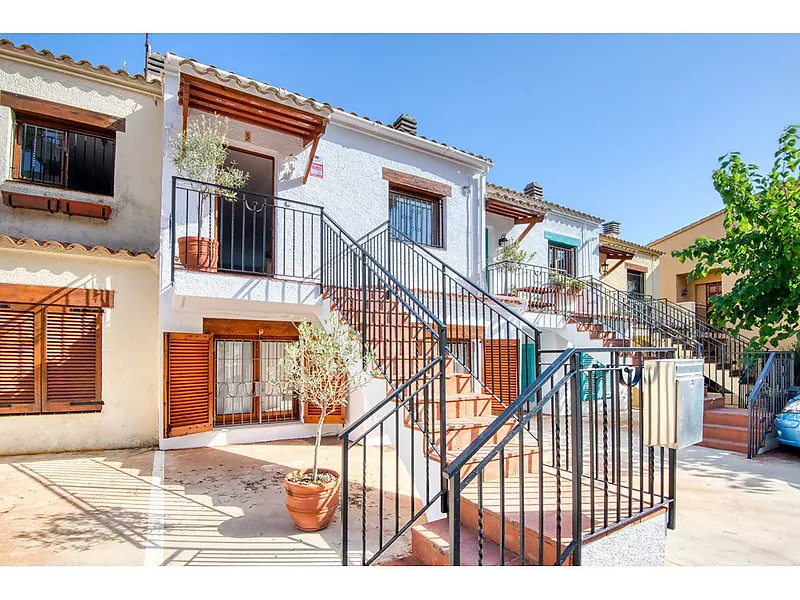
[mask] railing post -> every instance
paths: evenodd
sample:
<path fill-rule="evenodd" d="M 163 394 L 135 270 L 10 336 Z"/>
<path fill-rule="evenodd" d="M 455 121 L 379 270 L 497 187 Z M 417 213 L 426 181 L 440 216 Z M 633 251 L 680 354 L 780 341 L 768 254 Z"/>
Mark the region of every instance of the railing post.
<path fill-rule="evenodd" d="M 341 501 L 340 505 L 342 529 L 343 533 L 341 546 L 342 550 L 342 565 L 347 567 L 349 563 L 348 552 L 348 510 L 349 506 L 348 487 L 348 461 L 349 437 L 347 433 L 342 441 L 342 479 L 344 483 L 341 487 Z"/>
<path fill-rule="evenodd" d="M 572 407 L 572 465 L 573 469 L 572 478 L 572 536 L 576 544 L 572 559 L 573 566 L 580 566 L 582 559 L 582 528 L 583 524 L 582 513 L 582 461 L 583 457 L 582 436 L 582 402 L 579 387 L 579 375 L 580 361 L 579 354 L 575 352 L 570 359 L 570 369 L 573 374 L 570 383 L 570 391 Z"/>
<path fill-rule="evenodd" d="M 669 496 L 671 501 L 668 507 L 668 520 L 667 525 L 670 530 L 675 530 L 676 526 L 676 510 L 677 472 L 677 449 L 669 449 L 668 452 L 669 479 L 668 483 L 669 487 Z"/>
<path fill-rule="evenodd" d="M 170 247 L 171 254 L 170 259 L 171 281 L 174 285 L 175 266 L 176 254 L 175 255 L 176 237 L 176 183 L 177 179 L 174 175 L 172 178 L 172 187 L 171 210 L 170 218 L 171 240 L 171 249 Z"/>
<path fill-rule="evenodd" d="M 324 293 L 324 273 L 325 251 L 325 246 L 324 244 L 325 240 L 324 209 L 320 209 L 320 214 L 320 293 Z"/>
<path fill-rule="evenodd" d="M 446 402 L 446 370 L 447 342 L 446 323 L 439 330 L 439 351 L 441 360 L 440 367 L 440 379 L 439 408 L 440 412 L 439 429 L 440 446 L 439 451 L 441 459 L 440 464 L 442 498 L 441 503 L 441 509 L 443 513 L 448 513 L 450 509 L 448 505 L 448 481 L 443 469 L 447 464 L 447 455 L 446 416 L 447 407 Z"/>
<path fill-rule="evenodd" d="M 367 301 L 368 297 L 367 292 L 367 266 L 365 253 L 362 249 L 361 254 L 362 263 L 361 268 L 362 300 L 362 357 L 366 357 L 367 351 Z"/>
<path fill-rule="evenodd" d="M 460 472 L 456 471 L 452 477 L 452 482 L 449 495 L 449 536 L 450 544 L 449 561 L 450 566 L 460 566 L 460 489 L 461 481 Z"/>

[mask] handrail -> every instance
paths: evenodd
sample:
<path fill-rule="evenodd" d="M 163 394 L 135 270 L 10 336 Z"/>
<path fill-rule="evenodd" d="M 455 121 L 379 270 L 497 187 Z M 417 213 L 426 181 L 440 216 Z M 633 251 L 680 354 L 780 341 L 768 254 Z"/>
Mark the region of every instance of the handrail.
<path fill-rule="evenodd" d="M 525 405 L 558 370 L 563 367 L 570 358 L 577 353 L 588 353 L 597 352 L 597 348 L 588 347 L 580 348 L 571 347 L 565 350 L 508 406 L 500 414 L 496 416 L 492 423 L 483 430 L 480 435 L 467 446 L 444 470 L 447 475 L 452 477 L 462 467 L 485 445 L 495 436 L 509 419 Z M 545 396 L 527 411 L 525 420 L 529 420 L 528 415 L 533 416 L 541 410 L 550 398 Z M 668 348 L 650 347 L 652 348 L 637 348 L 637 352 L 668 352 L 674 349 Z"/>
<path fill-rule="evenodd" d="M 181 181 L 189 183 L 202 185 L 229 191 L 278 200 L 312 208 L 319 209 L 320 211 L 325 210 L 323 206 L 296 200 L 263 193 L 246 190 L 242 188 L 235 188 L 211 182 L 206 182 L 178 176 L 173 176 L 173 181 L 177 182 Z"/>
<path fill-rule="evenodd" d="M 384 406 L 397 398 L 413 384 L 419 380 L 426 374 L 443 360 L 441 356 L 439 356 L 429 363 L 405 383 L 396 389 L 388 396 L 360 417 L 354 421 L 339 434 L 339 439 L 344 439 L 351 433 L 381 410 Z"/>
<path fill-rule="evenodd" d="M 371 263 L 405 294 L 411 297 L 417 297 L 401 283 L 376 259 L 358 242 L 348 233 L 333 219 L 326 213 L 322 216 L 336 227 L 359 251 L 370 258 Z M 424 303 L 418 302 L 419 306 L 422 307 L 422 311 L 426 316 L 432 320 L 433 324 L 440 328 L 444 328 L 444 323 L 433 314 Z M 421 321 L 425 322 L 420 316 L 414 313 Z"/>

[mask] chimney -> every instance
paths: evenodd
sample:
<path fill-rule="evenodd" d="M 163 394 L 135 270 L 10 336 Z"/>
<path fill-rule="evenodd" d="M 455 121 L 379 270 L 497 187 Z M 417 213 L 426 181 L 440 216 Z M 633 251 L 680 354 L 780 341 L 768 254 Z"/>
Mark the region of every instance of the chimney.
<path fill-rule="evenodd" d="M 408 133 L 413 135 L 417 135 L 417 120 L 411 116 L 403 112 L 394 122 L 392 126 L 394 129 Z"/>
<path fill-rule="evenodd" d="M 610 221 L 602 224 L 602 231 L 604 235 L 615 238 L 619 238 L 620 230 L 620 223 L 615 221 Z"/>
<path fill-rule="evenodd" d="M 541 185 L 537 182 L 531 182 L 525 186 L 523 194 L 537 200 L 543 200 L 543 190 Z"/>
<path fill-rule="evenodd" d="M 146 76 L 148 80 L 156 80 L 161 79 L 165 68 L 165 55 L 157 53 L 148 50 L 146 66 Z"/>

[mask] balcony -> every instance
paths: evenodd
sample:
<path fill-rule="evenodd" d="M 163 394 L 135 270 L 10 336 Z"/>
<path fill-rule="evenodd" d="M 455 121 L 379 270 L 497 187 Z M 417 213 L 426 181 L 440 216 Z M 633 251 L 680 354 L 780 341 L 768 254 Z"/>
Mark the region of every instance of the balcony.
<path fill-rule="evenodd" d="M 231 274 L 280 279 L 304 283 L 319 283 L 322 252 L 322 207 L 263 194 L 175 177 L 173 181 L 170 231 L 173 258 L 171 280 L 174 284 L 177 271 Z"/>

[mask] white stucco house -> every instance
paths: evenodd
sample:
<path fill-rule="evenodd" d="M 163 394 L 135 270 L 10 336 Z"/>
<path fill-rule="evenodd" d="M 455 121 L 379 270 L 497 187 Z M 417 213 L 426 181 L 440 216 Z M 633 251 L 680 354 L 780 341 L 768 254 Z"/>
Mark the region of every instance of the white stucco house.
<path fill-rule="evenodd" d="M 157 444 L 160 400 L 158 389 L 158 271 L 155 256 L 158 249 L 162 113 L 160 82 L 118 71 L 0 40 L 0 263 L 0 455 L 90 449 L 147 446 Z"/>

